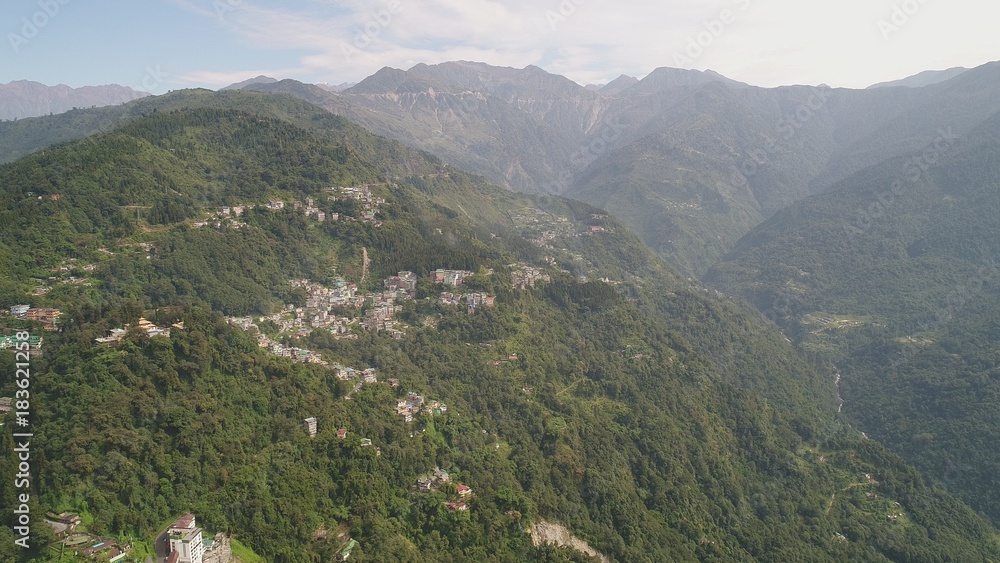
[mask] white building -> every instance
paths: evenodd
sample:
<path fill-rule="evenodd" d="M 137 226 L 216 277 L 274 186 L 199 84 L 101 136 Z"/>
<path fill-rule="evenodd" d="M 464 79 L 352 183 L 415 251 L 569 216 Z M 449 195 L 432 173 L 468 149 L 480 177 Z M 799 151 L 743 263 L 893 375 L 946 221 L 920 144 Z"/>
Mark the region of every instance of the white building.
<path fill-rule="evenodd" d="M 168 528 L 169 554 L 167 561 L 171 563 L 203 563 L 203 545 L 202 530 L 196 526 L 195 514 L 189 513 L 182 516 Z"/>

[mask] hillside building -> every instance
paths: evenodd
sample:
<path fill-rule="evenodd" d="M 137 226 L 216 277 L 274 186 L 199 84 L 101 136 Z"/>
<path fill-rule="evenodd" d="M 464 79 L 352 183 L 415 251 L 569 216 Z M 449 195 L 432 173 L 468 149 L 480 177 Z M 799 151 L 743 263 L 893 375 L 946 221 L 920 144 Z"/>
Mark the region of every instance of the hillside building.
<path fill-rule="evenodd" d="M 203 555 L 204 547 L 201 529 L 196 526 L 195 514 L 187 513 L 176 520 L 168 529 L 168 536 L 169 547 L 167 563 L 203 563 Z"/>

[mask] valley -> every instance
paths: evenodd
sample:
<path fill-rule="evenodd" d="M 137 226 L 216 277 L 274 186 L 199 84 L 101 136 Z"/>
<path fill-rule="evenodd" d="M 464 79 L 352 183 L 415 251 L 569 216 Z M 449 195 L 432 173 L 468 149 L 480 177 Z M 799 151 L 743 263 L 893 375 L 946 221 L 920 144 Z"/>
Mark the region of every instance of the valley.
<path fill-rule="evenodd" d="M 30 334 L 34 445 L 31 511 L 71 521 L 78 534 L 137 557 L 157 552 L 156 536 L 184 513 L 248 560 L 577 561 L 975 561 L 1000 559 L 998 492 L 992 481 L 997 433 L 997 235 L 998 67 L 993 63 L 917 87 L 889 86 L 863 90 L 800 86 L 758 88 L 708 72 L 661 68 L 642 79 L 589 89 L 536 67 L 518 69 L 459 62 L 383 71 L 339 92 L 289 80 L 256 80 L 228 91 L 182 90 L 118 105 L 0 124 L 0 293 L 3 369 L 15 373 L 17 334 Z M 13 507 L 13 439 L 0 441 L 0 495 Z M 55 556 L 59 529 L 40 524 L 28 560 Z M 11 526 L 0 529 L 0 557 L 14 557 Z M 0 407 L 10 411 L 18 389 L 0 384 Z"/>

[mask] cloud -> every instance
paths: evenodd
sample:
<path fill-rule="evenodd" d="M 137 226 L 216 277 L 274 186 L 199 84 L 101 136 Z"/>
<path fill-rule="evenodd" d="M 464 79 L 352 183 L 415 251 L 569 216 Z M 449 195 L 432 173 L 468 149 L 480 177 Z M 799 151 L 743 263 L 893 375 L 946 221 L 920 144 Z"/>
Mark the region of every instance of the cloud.
<path fill-rule="evenodd" d="M 989 32 L 966 49 L 957 38 L 968 39 L 955 15 L 976 0 L 951 0 L 951 4 L 926 0 L 893 41 L 887 42 L 879 31 L 878 20 L 891 16 L 895 5 L 891 0 L 849 0 L 821 5 L 793 0 L 694 0 L 613 2 L 599 0 L 304 0 L 294 8 L 271 0 L 214 0 L 228 8 L 221 14 L 191 0 L 173 0 L 180 5 L 216 22 L 252 48 L 287 52 L 292 58 L 286 67 L 260 71 L 279 77 L 293 77 L 308 81 L 358 81 L 384 66 L 407 68 L 421 62 L 430 64 L 452 60 L 476 60 L 496 65 L 522 67 L 533 64 L 583 83 L 606 82 L 624 73 L 642 76 L 661 65 L 715 70 L 738 80 L 768 86 L 790 83 L 825 83 L 859 86 L 885 78 L 886 66 L 898 68 L 928 60 L 955 60 L 942 53 L 942 41 L 955 37 L 944 52 L 964 56 L 962 64 L 970 65 L 989 60 Z M 184 76 L 186 82 L 230 80 L 236 74 L 244 78 L 259 71 L 236 73 L 201 68 Z M 949 28 L 938 32 L 941 41 L 919 43 L 938 22 L 948 22 Z M 979 6 L 977 12 L 998 10 Z M 981 23 L 995 19 L 982 16 Z"/>

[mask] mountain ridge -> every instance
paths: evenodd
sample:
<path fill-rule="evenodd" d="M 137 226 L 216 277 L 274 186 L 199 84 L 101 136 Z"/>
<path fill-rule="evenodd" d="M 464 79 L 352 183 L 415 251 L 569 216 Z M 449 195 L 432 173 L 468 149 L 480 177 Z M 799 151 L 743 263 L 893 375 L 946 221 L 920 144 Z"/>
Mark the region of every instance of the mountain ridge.
<path fill-rule="evenodd" d="M 268 84 L 278 82 L 278 79 L 263 75 L 258 75 L 258 76 L 228 85 L 219 90 L 239 90 L 254 84 Z"/>
<path fill-rule="evenodd" d="M 867 88 L 900 87 L 905 87 L 916 88 L 931 85 L 951 79 L 970 69 L 963 67 L 953 67 L 948 69 L 923 71 L 914 75 L 901 79 L 876 83 Z"/>
<path fill-rule="evenodd" d="M 996 152 L 1000 150 L 1000 110 L 963 135 L 944 134 L 922 150 L 885 161 L 843 179 L 828 190 L 803 200 L 751 231 L 704 280 L 711 286 L 747 300 L 776 322 L 806 350 L 837 363 L 842 370 L 845 411 L 866 432 L 916 464 L 928 477 L 1000 522 L 1000 501 L 988 473 L 999 462 L 994 450 L 982 447 L 981 437 L 998 433 L 996 405 L 989 399 L 995 391 L 992 376 L 996 371 L 995 342 L 997 326 L 988 320 L 1000 307 L 997 281 L 1000 227 L 993 212 L 998 205 Z"/>
<path fill-rule="evenodd" d="M 979 121 L 1000 90 L 987 76 L 994 72 L 990 64 L 924 88 L 851 90 L 795 86 L 767 89 L 732 81 L 712 72 L 663 68 L 626 87 L 602 93 L 534 69 L 498 68 L 478 63 L 459 62 L 416 66 L 409 70 L 385 69 L 325 106 L 382 134 L 428 151 L 518 191 L 555 193 L 583 199 L 621 215 L 645 242 L 680 269 L 698 277 L 742 235 L 783 206 L 829 186 L 843 176 L 933 138 L 942 121 L 951 120 L 964 131 Z M 658 141 L 679 135 L 693 141 L 720 138 L 715 158 L 676 160 L 680 153 L 660 151 Z M 699 211 L 692 192 L 714 200 L 731 201 L 741 210 L 734 214 Z M 618 169 L 632 170 L 634 179 L 624 188 L 600 169 L 614 161 Z M 703 229 L 714 229 L 724 236 L 705 251 Z M 953 113 L 928 112 L 925 106 L 954 105 Z M 693 204 L 696 228 L 662 226 L 689 224 Z M 895 118 L 894 138 L 882 131 Z M 744 118 L 739 130 L 728 125 Z M 969 97 L 977 87 L 982 92 L 979 98 Z M 892 146 L 911 137 L 910 145 Z M 709 170 L 693 174 L 682 170 Z"/>
<path fill-rule="evenodd" d="M 151 537 L 169 514 L 192 509 L 203 527 L 235 534 L 270 561 L 330 560 L 353 538 L 354 556 L 403 560 L 579 560 L 552 547 L 534 546 L 524 529 L 537 521 L 557 522 L 599 552 L 617 560 L 939 560 L 947 556 L 975 560 L 997 557 L 996 530 L 953 499 L 924 483 L 896 457 L 836 420 L 834 378 L 799 355 L 763 321 L 675 274 L 616 219 L 585 203 L 550 196 L 514 194 L 291 97 L 250 92 L 179 91 L 156 99 L 143 115 L 82 141 L 59 146 L 0 167 L 0 292 L 5 298 L 65 308 L 61 332 L 46 333 L 46 356 L 34 359 L 32 400 L 45 407 L 32 450 L 40 458 L 36 503 L 87 513 L 89 530 L 115 537 Z M 13 486 L 12 441 L 0 440 L 0 496 L 8 498 Z M 95 342 L 122 325 L 130 325 L 114 349 Z M 359 306 L 322 307 L 325 295 L 355 299 Z M 12 550 L 11 527 L 2 526 L 0 550 Z M 439 272 L 465 278 L 451 287 L 434 280 Z M 65 263 L 50 291 L 33 291 Z M 146 334 L 148 324 L 170 328 L 170 336 Z M 380 319 L 376 322 L 339 322 L 345 315 Z M 315 437 L 302 426 L 307 418 L 318 421 Z M 80 271 L 85 283 L 58 283 Z M 515 285 L 529 275 L 536 287 Z"/>
<path fill-rule="evenodd" d="M 0 120 L 12 120 L 63 112 L 73 109 L 123 104 L 150 94 L 115 84 L 96 86 L 86 86 L 75 88 L 62 84 L 51 86 L 28 80 L 19 80 L 0 85 Z"/>
<path fill-rule="evenodd" d="M 650 247 L 687 274 L 698 279 L 745 234 L 780 209 L 873 164 L 916 149 L 934 140 L 943 126 L 961 135 L 986 118 L 1000 97 L 997 64 L 980 65 L 946 81 L 919 88 L 879 88 L 863 90 L 801 86 L 762 88 L 735 82 L 710 71 L 659 68 L 635 83 L 624 84 L 602 93 L 533 66 L 520 69 L 463 61 L 432 65 L 416 65 L 409 70 L 384 68 L 355 86 L 337 93 L 289 80 L 246 86 L 248 90 L 290 93 L 388 137 L 420 149 L 518 192 L 562 194 L 604 207 L 622 217 Z M 0 142 L 15 145 L 30 134 L 12 129 Z"/>

